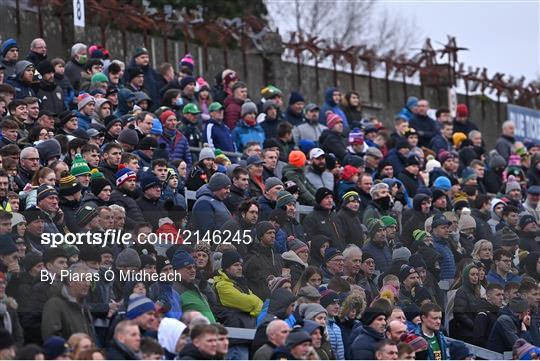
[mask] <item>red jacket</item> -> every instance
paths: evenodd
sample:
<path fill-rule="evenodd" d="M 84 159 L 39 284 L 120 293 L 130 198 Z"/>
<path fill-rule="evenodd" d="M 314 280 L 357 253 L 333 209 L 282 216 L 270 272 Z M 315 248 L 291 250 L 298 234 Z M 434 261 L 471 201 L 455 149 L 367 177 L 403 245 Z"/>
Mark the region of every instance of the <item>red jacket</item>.
<path fill-rule="evenodd" d="M 224 120 L 225 124 L 229 127 L 231 131 L 234 129 L 238 121 L 241 117 L 241 108 L 243 101 L 235 98 L 230 94 L 224 101 L 225 110 L 224 111 Z"/>

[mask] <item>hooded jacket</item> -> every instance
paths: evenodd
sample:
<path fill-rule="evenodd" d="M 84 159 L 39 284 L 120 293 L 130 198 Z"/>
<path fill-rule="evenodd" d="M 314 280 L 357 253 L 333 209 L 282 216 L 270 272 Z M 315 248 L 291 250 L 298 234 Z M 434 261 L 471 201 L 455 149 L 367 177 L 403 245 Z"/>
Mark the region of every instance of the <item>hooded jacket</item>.
<path fill-rule="evenodd" d="M 14 99 L 23 99 L 26 97 L 35 97 L 36 95 L 31 85 L 23 83 L 21 80 L 23 74 L 25 70 L 28 66 L 32 65 L 28 60 L 24 60 L 22 61 L 18 61 L 15 66 L 15 72 L 14 76 L 6 79 L 5 82 L 10 85 L 14 88 L 16 93 Z"/>
<path fill-rule="evenodd" d="M 394 175 L 398 174 L 405 168 L 406 162 L 407 161 L 406 157 L 399 153 L 397 149 L 393 148 L 392 148 L 385 159 L 392 165 L 394 171 Z"/>
<path fill-rule="evenodd" d="M 265 299 L 270 296 L 270 292 L 267 281 L 268 275 L 281 276 L 282 272 L 282 259 L 280 255 L 272 249 L 273 247 L 265 245 L 259 242 L 253 243 L 253 245 L 244 266 L 244 273 L 248 281 L 249 289 L 253 291 L 260 299 Z"/>
<path fill-rule="evenodd" d="M 323 209 L 320 205 L 315 205 L 313 211 L 306 215 L 302 224 L 308 235 L 310 237 L 317 235 L 323 235 L 333 240 L 334 247 L 340 250 L 344 250 L 344 232 L 336 212 L 332 210 Z"/>
<path fill-rule="evenodd" d="M 223 103 L 225 108 L 224 113 L 224 122 L 232 131 L 236 127 L 238 120 L 241 119 L 241 107 L 244 101 L 234 98 L 233 95 L 228 95 L 225 99 Z"/>
<path fill-rule="evenodd" d="M 166 359 L 174 359 L 177 354 L 176 350 L 176 346 L 182 334 L 187 327 L 184 323 L 174 320 L 170 318 L 163 318 L 160 323 L 158 331 L 158 339 L 159 343 L 163 348 L 166 353 Z"/>
<path fill-rule="evenodd" d="M 299 196 L 298 200 L 300 204 L 314 206 L 315 204 L 315 197 L 316 189 L 308 182 L 306 177 L 304 173 L 304 169 L 288 164 L 283 168 L 283 177 L 288 180 L 292 181 L 296 183 L 298 187 Z"/>
<path fill-rule="evenodd" d="M 40 103 L 40 108 L 58 114 L 62 113 L 65 109 L 64 96 L 64 92 L 59 86 L 55 84 L 54 80 L 51 82 L 47 82 L 42 80 L 39 85 L 37 92 L 37 97 Z"/>
<path fill-rule="evenodd" d="M 252 126 L 247 125 L 241 118 L 237 123 L 237 125 L 232 132 L 232 138 L 237 150 L 242 151 L 247 143 L 254 141 L 262 145 L 265 139 L 265 133 L 263 129 L 260 124 L 256 124 Z"/>
<path fill-rule="evenodd" d="M 511 351 L 517 339 L 522 338 L 533 345 L 534 342 L 529 331 L 521 331 L 521 322 L 517 314 L 512 311 L 508 305 L 501 310 L 487 341 L 486 346 L 489 349 L 496 352 L 503 353 L 507 351 Z"/>
<path fill-rule="evenodd" d="M 347 140 L 343 133 L 339 133 L 330 129 L 325 129 L 322 133 L 319 139 L 319 144 L 323 150 L 327 153 L 333 153 L 342 163 L 347 153 Z"/>
<path fill-rule="evenodd" d="M 361 360 L 375 360 L 375 345 L 384 339 L 384 334 L 376 332 L 374 329 L 368 326 L 358 326 L 360 327 L 358 336 L 354 340 L 349 348 L 350 354 L 348 358 L 352 359 Z"/>
<path fill-rule="evenodd" d="M 342 118 L 343 122 L 344 128 L 349 128 L 349 123 L 346 115 L 344 111 L 340 107 L 340 106 L 333 101 L 333 95 L 334 91 L 339 90 L 334 87 L 330 87 L 325 90 L 325 101 L 322 106 L 320 110 L 319 116 L 319 120 L 321 123 L 326 125 L 326 113 L 329 111 L 334 113 L 338 115 Z"/>
<path fill-rule="evenodd" d="M 281 255 L 283 259 L 283 267 L 290 269 L 291 280 L 291 284 L 295 285 L 301 277 L 303 273 L 308 266 L 308 264 L 302 261 L 299 257 L 294 251 L 290 250 L 285 252 Z"/>

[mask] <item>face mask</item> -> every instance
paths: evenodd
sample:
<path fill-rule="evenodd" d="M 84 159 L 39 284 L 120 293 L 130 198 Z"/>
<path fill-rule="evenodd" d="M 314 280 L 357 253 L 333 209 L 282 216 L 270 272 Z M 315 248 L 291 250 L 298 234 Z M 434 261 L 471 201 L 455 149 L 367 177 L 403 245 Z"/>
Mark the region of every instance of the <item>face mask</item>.
<path fill-rule="evenodd" d="M 244 121 L 248 126 L 252 126 L 256 124 L 256 118 L 254 117 L 248 117 L 244 119 Z"/>
<path fill-rule="evenodd" d="M 79 55 L 78 63 L 79 62 L 81 64 L 85 64 L 87 61 L 87 55 Z"/>
<path fill-rule="evenodd" d="M 177 98 L 175 102 L 175 105 L 179 107 L 183 105 L 183 99 L 181 98 Z"/>

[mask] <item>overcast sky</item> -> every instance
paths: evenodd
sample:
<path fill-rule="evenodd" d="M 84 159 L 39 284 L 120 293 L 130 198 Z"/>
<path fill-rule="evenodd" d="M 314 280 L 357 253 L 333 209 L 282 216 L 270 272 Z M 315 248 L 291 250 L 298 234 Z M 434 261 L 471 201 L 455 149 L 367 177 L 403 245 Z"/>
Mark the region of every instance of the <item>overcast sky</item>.
<path fill-rule="evenodd" d="M 408 1 L 402 0 L 390 1 L 380 0 L 379 6 L 408 17 L 414 17 L 419 32 L 426 37 L 446 43 L 447 34 L 456 36 L 458 45 L 471 49 L 460 53 L 458 60 L 474 67 L 487 67 L 490 77 L 497 71 L 513 75 L 519 78 L 522 74 L 529 80 L 540 78 L 540 1 L 516 1 Z M 437 45 L 432 40 L 432 45 Z"/>

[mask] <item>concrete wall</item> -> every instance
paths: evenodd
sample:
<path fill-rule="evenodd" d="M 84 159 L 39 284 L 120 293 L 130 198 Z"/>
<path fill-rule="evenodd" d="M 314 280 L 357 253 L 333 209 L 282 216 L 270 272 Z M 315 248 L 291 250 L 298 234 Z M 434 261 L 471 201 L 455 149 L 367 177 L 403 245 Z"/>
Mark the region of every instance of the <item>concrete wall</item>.
<path fill-rule="evenodd" d="M 333 70 L 319 68 L 319 79 L 320 91 L 316 91 L 315 68 L 310 66 L 302 66 L 301 75 L 301 86 L 298 90 L 296 63 L 284 62 L 279 55 L 273 54 L 267 55 L 266 67 L 262 55 L 252 51 L 246 55 L 247 77 L 243 70 L 242 53 L 237 50 L 228 50 L 228 65 L 239 73 L 241 78 L 247 81 L 251 95 L 256 100 L 259 96 L 259 91 L 265 84 L 265 79 L 270 80 L 277 86 L 286 91 L 284 98 L 286 103 L 289 95 L 288 91 L 299 90 L 307 101 L 322 103 L 324 88 L 334 85 Z M 101 43 L 101 28 L 89 24 L 90 14 L 86 13 L 87 25 L 84 31 L 74 32 L 71 15 L 64 18 L 64 40 L 62 35 L 59 17 L 53 15 L 50 8 L 45 7 L 42 12 L 44 37 L 48 45 L 49 58 L 60 57 L 68 59 L 71 45 L 76 42 L 93 43 Z M 385 79 L 372 78 L 373 97 L 369 100 L 368 76 L 355 74 L 355 87 L 365 105 L 365 114 L 377 116 L 390 127 L 394 116 L 404 104 L 405 94 L 402 82 L 395 80 L 390 81 L 390 96 L 388 100 Z M 0 35 L 3 40 L 12 37 L 16 38 L 21 47 L 21 56 L 25 55 L 31 40 L 39 35 L 38 16 L 35 8 L 28 6 L 25 0 L 21 0 L 21 34 L 17 34 L 16 15 L 12 0 L 0 0 L 0 13 L 2 17 L 0 24 Z M 472 95 L 469 99 L 471 119 L 477 123 L 483 132 L 487 145 L 493 145 L 500 132 L 500 127 L 506 116 L 506 107 L 503 102 L 499 105 L 490 99 Z M 107 26 L 106 33 L 106 46 L 114 58 L 128 62 L 136 47 L 145 45 L 142 33 L 129 32 L 124 34 L 127 42 L 123 42 L 122 32 Z M 224 57 L 222 49 L 208 48 L 208 69 L 201 69 L 202 61 L 202 48 L 195 44 L 189 44 L 189 50 L 195 58 L 197 70 L 212 84 L 214 76 L 224 68 Z M 165 61 L 164 41 L 162 36 L 148 36 L 146 45 L 153 56 L 153 61 L 155 65 Z M 168 62 L 176 63 L 184 54 L 184 42 L 167 39 Z M 446 92 L 439 93 L 434 89 L 425 88 L 423 93 L 433 107 L 446 106 Z M 337 78 L 337 86 L 344 91 L 352 89 L 350 72 L 339 72 Z M 421 96 L 420 87 L 412 84 L 406 84 L 407 95 Z M 465 95 L 459 95 L 459 102 L 465 102 Z M 482 114 L 482 101 L 484 105 L 484 114 Z"/>

